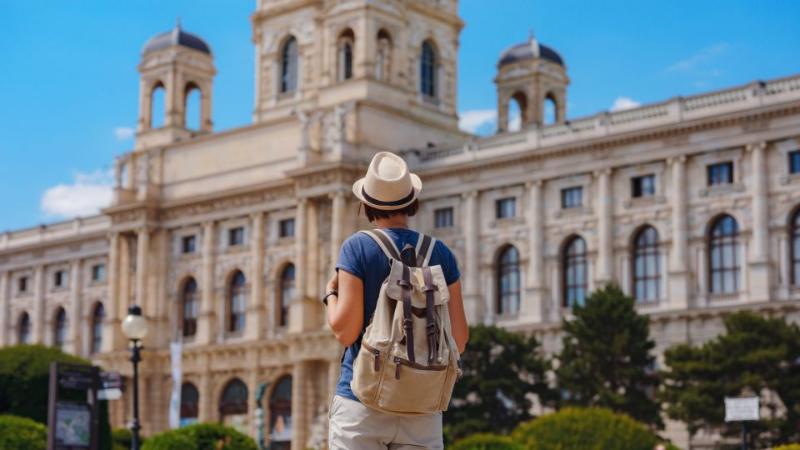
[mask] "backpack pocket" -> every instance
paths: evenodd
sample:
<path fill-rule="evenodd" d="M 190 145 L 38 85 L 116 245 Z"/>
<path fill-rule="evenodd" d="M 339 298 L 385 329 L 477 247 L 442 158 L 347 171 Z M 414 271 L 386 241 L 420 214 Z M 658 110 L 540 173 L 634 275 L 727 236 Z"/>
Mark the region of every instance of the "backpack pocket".
<path fill-rule="evenodd" d="M 431 393 L 438 393 L 447 387 L 449 370 L 447 365 L 432 365 L 428 366 L 412 362 L 399 356 L 394 356 L 386 360 L 385 374 L 380 384 L 377 399 L 377 406 L 386 411 L 398 413 L 435 413 L 441 411 L 442 398 Z M 449 401 L 450 391 L 447 395 Z M 452 391 L 452 383 L 449 390 Z"/>
<path fill-rule="evenodd" d="M 379 389 L 381 379 L 385 371 L 384 368 L 388 354 L 388 349 L 381 350 L 380 346 L 372 347 L 364 340 L 361 344 L 359 352 L 355 360 L 353 370 L 353 377 L 351 381 L 351 388 L 355 396 L 365 404 L 373 404 Z"/>

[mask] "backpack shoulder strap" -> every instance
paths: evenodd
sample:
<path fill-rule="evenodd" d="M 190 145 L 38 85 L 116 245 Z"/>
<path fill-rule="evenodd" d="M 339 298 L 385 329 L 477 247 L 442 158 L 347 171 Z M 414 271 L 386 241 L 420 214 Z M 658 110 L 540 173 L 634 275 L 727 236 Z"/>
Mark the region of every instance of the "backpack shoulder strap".
<path fill-rule="evenodd" d="M 430 236 L 420 233 L 417 243 L 417 262 L 419 263 L 419 267 L 424 267 L 429 265 L 430 258 L 431 258 L 436 241 L 436 239 Z"/>
<path fill-rule="evenodd" d="M 372 230 L 362 230 L 361 232 L 371 237 L 378 245 L 386 256 L 391 260 L 401 261 L 400 253 L 393 241 L 386 233 L 379 229 Z"/>

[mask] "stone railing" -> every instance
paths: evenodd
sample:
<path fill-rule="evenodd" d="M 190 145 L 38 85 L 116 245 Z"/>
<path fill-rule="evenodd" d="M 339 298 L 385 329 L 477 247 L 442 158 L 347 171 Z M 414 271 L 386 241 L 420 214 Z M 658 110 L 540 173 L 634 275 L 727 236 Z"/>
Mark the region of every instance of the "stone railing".
<path fill-rule="evenodd" d="M 0 233 L 0 252 L 40 244 L 66 239 L 77 238 L 88 235 L 102 233 L 109 228 L 110 222 L 108 217 L 101 215 L 97 215 L 84 218 L 77 218 L 72 220 L 18 230 Z"/>

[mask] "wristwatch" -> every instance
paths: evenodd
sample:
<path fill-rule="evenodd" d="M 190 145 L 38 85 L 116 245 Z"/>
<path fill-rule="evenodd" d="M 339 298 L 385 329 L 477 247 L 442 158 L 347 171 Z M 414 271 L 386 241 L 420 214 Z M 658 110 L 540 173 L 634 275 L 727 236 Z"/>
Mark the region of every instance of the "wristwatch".
<path fill-rule="evenodd" d="M 328 298 L 331 296 L 337 296 L 338 298 L 338 291 L 334 289 L 334 290 L 331 291 L 325 294 L 325 295 L 322 299 L 323 304 L 327 307 L 328 305 Z"/>

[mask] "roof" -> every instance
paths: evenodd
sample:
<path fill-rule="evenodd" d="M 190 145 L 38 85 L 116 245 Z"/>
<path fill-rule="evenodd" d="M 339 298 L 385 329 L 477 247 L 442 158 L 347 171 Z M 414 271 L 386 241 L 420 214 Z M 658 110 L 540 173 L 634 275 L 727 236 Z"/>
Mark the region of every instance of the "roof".
<path fill-rule="evenodd" d="M 211 50 L 207 43 L 199 37 L 193 34 L 183 31 L 179 23 L 172 30 L 159 34 L 151 38 L 144 46 L 142 52 L 144 54 L 173 46 L 181 46 L 193 49 L 211 55 Z"/>
<path fill-rule="evenodd" d="M 563 58 L 553 49 L 538 42 L 534 37 L 527 41 L 510 47 L 502 52 L 498 64 L 500 66 L 530 59 L 539 58 L 552 62 L 559 65 L 564 66 Z"/>

